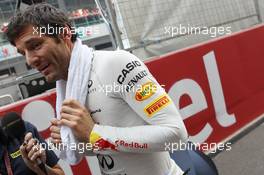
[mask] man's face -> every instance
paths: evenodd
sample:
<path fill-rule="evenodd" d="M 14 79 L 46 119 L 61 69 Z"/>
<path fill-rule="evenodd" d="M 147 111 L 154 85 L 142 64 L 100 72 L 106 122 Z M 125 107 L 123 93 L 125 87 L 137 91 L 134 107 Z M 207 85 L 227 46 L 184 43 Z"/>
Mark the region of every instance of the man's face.
<path fill-rule="evenodd" d="M 67 79 L 68 68 L 71 54 L 71 46 L 68 39 L 65 40 L 61 38 L 59 43 L 53 38 L 43 35 L 41 36 L 35 32 L 33 26 L 27 26 L 24 30 L 20 35 L 15 41 L 16 49 L 17 47 L 18 52 L 25 56 L 27 62 L 31 67 L 36 69 L 43 74 L 48 82 L 52 82 L 61 79 Z"/>

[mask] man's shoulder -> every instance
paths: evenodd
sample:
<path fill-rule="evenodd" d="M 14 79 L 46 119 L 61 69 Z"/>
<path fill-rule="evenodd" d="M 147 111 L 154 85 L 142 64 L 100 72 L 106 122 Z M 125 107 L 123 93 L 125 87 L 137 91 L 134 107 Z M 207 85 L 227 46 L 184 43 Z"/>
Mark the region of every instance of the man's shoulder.
<path fill-rule="evenodd" d="M 121 69 L 129 63 L 134 61 L 138 61 L 141 62 L 139 58 L 138 58 L 134 55 L 124 50 L 117 50 L 115 51 L 95 51 L 94 53 L 94 57 L 93 64 L 96 68 L 98 71 L 98 69 L 102 69 L 104 72 L 108 69 L 117 70 Z"/>
<path fill-rule="evenodd" d="M 123 50 L 109 51 L 97 50 L 99 51 L 94 51 L 94 57 L 95 61 L 97 61 L 101 63 L 105 62 L 106 63 L 111 64 L 111 63 L 113 64 L 119 61 L 128 59 L 133 55 L 128 52 Z"/>
<path fill-rule="evenodd" d="M 109 83 L 117 79 L 118 76 L 123 69 L 129 68 L 133 67 L 134 64 L 141 62 L 136 56 L 126 51 L 122 50 L 118 50 L 114 51 L 96 51 L 94 52 L 93 69 L 94 73 L 95 71 L 100 78 L 100 79 L 105 80 Z M 113 79 L 110 78 L 113 77 Z"/>

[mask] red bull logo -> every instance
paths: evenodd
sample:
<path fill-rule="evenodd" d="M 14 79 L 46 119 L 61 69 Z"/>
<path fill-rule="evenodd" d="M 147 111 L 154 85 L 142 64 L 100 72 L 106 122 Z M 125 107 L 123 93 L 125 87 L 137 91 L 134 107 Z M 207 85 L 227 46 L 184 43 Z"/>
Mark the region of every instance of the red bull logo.
<path fill-rule="evenodd" d="M 117 146 L 121 146 L 126 147 L 140 149 L 148 149 L 148 145 L 147 143 L 143 143 L 131 142 L 130 143 L 126 142 L 123 140 L 118 140 L 115 142 Z"/>
<path fill-rule="evenodd" d="M 94 132 L 92 132 L 90 136 L 90 144 L 91 142 L 94 146 L 95 147 L 99 150 L 105 150 L 110 149 L 108 150 L 113 150 L 117 151 L 116 146 L 110 142 L 104 139 L 98 134 Z"/>

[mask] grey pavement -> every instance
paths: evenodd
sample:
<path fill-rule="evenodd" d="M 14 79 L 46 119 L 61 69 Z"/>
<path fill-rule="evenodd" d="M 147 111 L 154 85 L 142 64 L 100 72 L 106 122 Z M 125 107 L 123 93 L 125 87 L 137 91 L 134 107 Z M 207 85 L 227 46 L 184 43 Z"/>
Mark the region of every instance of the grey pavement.
<path fill-rule="evenodd" d="M 252 130 L 232 145 L 232 150 L 230 151 L 225 151 L 220 153 L 213 158 L 214 161 L 219 171 L 219 175 L 264 175 L 264 123 L 262 123 L 262 124 Z"/>

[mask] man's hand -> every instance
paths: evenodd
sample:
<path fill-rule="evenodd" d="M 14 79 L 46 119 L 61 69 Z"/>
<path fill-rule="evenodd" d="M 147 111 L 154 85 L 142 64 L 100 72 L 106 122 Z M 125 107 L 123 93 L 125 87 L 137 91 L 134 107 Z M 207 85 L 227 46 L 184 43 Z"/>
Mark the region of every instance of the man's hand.
<path fill-rule="evenodd" d="M 36 139 L 33 138 L 32 133 L 27 133 L 24 139 L 24 143 L 20 146 L 20 151 L 23 159 L 26 165 L 33 171 L 38 174 L 41 174 L 42 170 L 38 167 L 38 163 L 37 159 L 40 158 L 40 159 L 45 165 L 46 161 L 46 154 L 45 149 L 41 147 L 41 146 Z"/>
<path fill-rule="evenodd" d="M 58 150 L 60 147 L 61 142 L 62 144 L 60 132 L 59 120 L 55 118 L 51 120 L 51 124 L 52 126 L 50 127 L 51 135 L 51 141 L 57 148 Z"/>
<path fill-rule="evenodd" d="M 87 109 L 78 102 L 79 101 L 73 100 L 65 100 L 62 105 L 61 112 L 61 120 L 57 123 L 60 125 L 65 125 L 71 128 L 73 132 L 73 133 L 80 142 L 88 143 L 90 134 L 94 126 L 94 122 L 90 114 Z"/>

